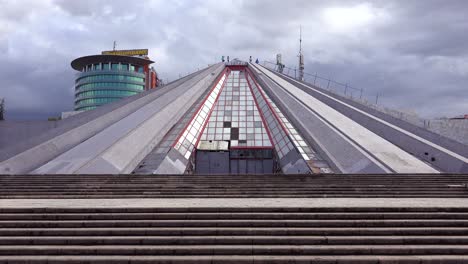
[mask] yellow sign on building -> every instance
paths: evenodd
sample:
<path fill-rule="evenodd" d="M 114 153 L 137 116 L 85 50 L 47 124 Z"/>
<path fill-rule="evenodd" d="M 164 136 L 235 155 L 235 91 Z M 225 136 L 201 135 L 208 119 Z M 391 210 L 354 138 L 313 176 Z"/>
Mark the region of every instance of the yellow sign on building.
<path fill-rule="evenodd" d="M 102 55 L 112 55 L 131 56 L 139 56 L 148 55 L 148 49 L 136 49 L 132 50 L 120 50 L 104 51 L 103 50 Z"/>

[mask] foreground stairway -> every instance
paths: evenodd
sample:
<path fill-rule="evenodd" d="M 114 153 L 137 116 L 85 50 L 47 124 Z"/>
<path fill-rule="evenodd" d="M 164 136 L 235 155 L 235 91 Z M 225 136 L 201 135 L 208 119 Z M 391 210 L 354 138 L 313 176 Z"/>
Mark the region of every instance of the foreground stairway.
<path fill-rule="evenodd" d="M 26 175 L 22 176 L 0 176 L 0 219 L 0 263 L 227 263 L 431 263 L 468 263 L 468 202 L 467 175 L 264 175 L 198 176 L 190 175 L 168 176 L 102 175 Z"/>
<path fill-rule="evenodd" d="M 223 263 L 468 263 L 468 209 L 394 208 L 383 209 L 371 208 L 225 208 L 195 208 L 184 209 L 180 208 L 88 209 L 3 209 L 0 218 L 0 263 Z"/>
<path fill-rule="evenodd" d="M 446 174 L 438 175 L 424 175 L 420 174 L 412 175 L 403 174 L 393 175 L 341 175 L 336 175 L 192 175 L 48 175 L 0 176 L 0 198 L 283 198 L 352 197 L 356 198 L 389 197 L 407 198 L 414 197 L 448 197 L 468 197 L 468 190 L 465 186 L 468 182 L 468 175 Z"/>

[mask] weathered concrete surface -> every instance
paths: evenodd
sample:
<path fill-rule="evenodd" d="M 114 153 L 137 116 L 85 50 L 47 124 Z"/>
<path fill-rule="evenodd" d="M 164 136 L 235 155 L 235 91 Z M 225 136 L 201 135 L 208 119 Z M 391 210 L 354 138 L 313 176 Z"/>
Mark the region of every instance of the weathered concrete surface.
<path fill-rule="evenodd" d="M 208 89 L 223 68 L 220 64 L 218 67 L 182 84 L 112 125 L 93 137 L 37 169 L 33 172 L 41 174 L 48 173 L 80 174 L 111 173 L 130 173 L 137 165 L 154 147 L 180 118 L 203 92 Z"/>
<path fill-rule="evenodd" d="M 32 137 L 35 137 L 62 124 L 58 121 L 10 121 L 6 120 L 4 121 L 0 121 L 0 150 L 16 144 L 22 141 L 27 140 Z"/>
<path fill-rule="evenodd" d="M 115 110 L 131 103 L 131 107 L 126 114 L 129 114 L 145 104 L 184 82 L 192 78 L 196 75 L 206 70 L 205 69 L 187 76 L 170 83 L 161 88 L 144 92 L 133 96 L 127 97 L 118 101 L 98 107 L 97 109 L 86 111 L 68 118 L 64 120 L 56 121 L 54 128 L 49 129 L 43 133 L 37 133 L 33 136 L 20 139 L 3 138 L 3 134 L 0 133 L 1 141 L 14 141 L 6 147 L 0 147 L 0 161 L 3 161 L 30 149 L 36 146 L 54 138 L 105 115 Z M 82 133 L 83 139 L 82 141 L 90 137 L 87 133 Z M 114 114 L 113 119 L 115 121 L 120 119 L 119 115 Z M 106 127 L 106 123 L 101 123 L 102 129 Z M 10 122 L 5 122 L 4 125 L 8 127 Z M 27 124 L 32 122 L 26 121 Z"/>
<path fill-rule="evenodd" d="M 172 198 L 170 199 L 0 199 L 0 208 L 320 208 L 324 207 L 339 208 L 345 207 L 348 208 L 390 208 L 394 207 L 415 208 L 468 208 L 468 199 L 464 198 L 311 198 L 219 198 L 200 199 L 194 198 L 184 199 Z"/>
<path fill-rule="evenodd" d="M 357 104 L 349 99 L 337 96 L 321 89 L 308 84 L 302 83 L 289 77 L 275 73 L 293 85 L 336 110 L 374 133 L 387 140 L 409 153 L 443 171 L 455 173 L 464 172 L 468 169 L 468 149 L 461 144 L 435 134 L 384 114 Z"/>
<path fill-rule="evenodd" d="M 464 144 L 464 145 L 468 146 L 468 119 L 439 119 L 437 120 L 430 120 L 426 128 L 434 132 L 444 136 L 448 137 L 457 141 Z"/>
<path fill-rule="evenodd" d="M 319 152 L 321 156 L 325 157 L 334 170 L 345 173 L 389 173 L 391 170 L 382 165 L 373 157 L 369 155 L 353 142 L 346 137 L 340 134 L 337 129 L 332 126 L 325 120 L 298 102 L 283 89 L 262 73 L 258 69 L 251 67 L 257 75 L 258 80 L 269 95 L 276 103 L 279 108 L 286 114 L 295 127 L 299 129 L 310 144 Z"/>
<path fill-rule="evenodd" d="M 365 149 L 386 165 L 396 172 L 401 173 L 437 173 L 438 171 L 420 160 L 399 148 L 395 145 L 376 134 L 317 99 L 310 95 L 264 68 L 258 68 L 266 75 L 280 85 L 295 97 L 329 122 L 342 133 L 346 135 L 359 145 Z"/>
<path fill-rule="evenodd" d="M 103 106 L 104 109 L 96 109 L 96 111 L 91 111 L 76 115 L 65 120 L 68 123 L 60 129 L 46 133 L 26 144 L 19 144 L 18 149 L 7 149 L 3 155 L 8 156 L 21 150 L 26 149 L 26 150 L 0 163 L 0 174 L 16 174 L 29 172 L 46 163 L 90 138 L 102 131 L 111 125 L 121 120 L 156 99 L 162 96 L 171 89 L 192 78 L 192 77 L 176 82 L 161 89 L 140 94 L 136 96 L 127 98 L 116 103 Z M 211 67 L 203 71 L 210 72 Z M 212 67 L 220 67 L 221 63 Z"/>

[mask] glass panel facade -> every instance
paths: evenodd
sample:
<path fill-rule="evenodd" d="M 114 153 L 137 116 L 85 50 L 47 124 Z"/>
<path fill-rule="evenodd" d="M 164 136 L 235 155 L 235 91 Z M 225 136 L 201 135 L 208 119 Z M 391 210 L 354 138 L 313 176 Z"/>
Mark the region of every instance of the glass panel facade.
<path fill-rule="evenodd" d="M 77 91 L 79 91 L 97 88 L 104 87 L 124 88 L 129 88 L 138 90 L 143 91 L 144 89 L 144 85 L 133 84 L 129 83 L 109 82 L 98 82 L 94 83 L 90 83 L 77 86 Z"/>
<path fill-rule="evenodd" d="M 248 80 L 258 101 L 270 129 L 273 140 L 275 144 L 275 148 L 279 158 L 281 158 L 295 148 L 300 154 L 303 159 L 308 162 L 312 161 L 315 167 L 316 166 L 320 167 L 320 172 L 325 173 L 330 173 L 332 171 L 326 162 L 324 162 L 308 144 L 293 126 L 276 105 L 259 85 L 258 86 L 249 74 Z M 320 161 L 318 163 L 314 163 L 316 161 Z"/>
<path fill-rule="evenodd" d="M 139 93 L 139 92 L 130 91 L 118 90 L 93 90 L 91 91 L 82 92 L 78 94 L 77 94 L 76 98 L 78 99 L 88 97 L 104 96 L 109 97 L 123 97 L 135 95 Z"/>
<path fill-rule="evenodd" d="M 116 63 L 111 63 L 107 62 L 105 63 L 100 63 L 87 65 L 83 68 L 82 72 L 98 71 L 103 70 L 112 70 L 127 71 L 143 73 L 144 71 L 144 67 L 140 66 L 123 63 L 122 64 Z"/>
<path fill-rule="evenodd" d="M 89 107 L 93 105 L 100 105 L 112 102 L 128 96 L 132 96 L 144 91 L 145 85 L 145 79 L 140 77 L 128 76 L 121 74 L 97 74 L 95 75 L 87 76 L 77 79 L 75 99 L 75 110 L 89 110 Z M 105 68 L 105 65 L 109 66 L 109 64 L 103 64 Z"/>
<path fill-rule="evenodd" d="M 221 78 L 215 87 L 207 97 L 202 105 L 198 111 L 180 137 L 176 143 L 174 147 L 177 150 L 187 159 L 189 158 L 194 149 L 199 137 L 212 109 L 219 94 L 223 87 L 224 82 L 226 78 L 226 72 Z"/>
<path fill-rule="evenodd" d="M 126 81 L 139 82 L 144 83 L 145 79 L 140 77 L 128 76 L 124 75 L 112 74 L 102 74 L 100 75 L 96 75 L 84 77 L 77 79 L 77 82 L 82 82 L 80 83 L 86 82 L 90 82 L 107 80 L 111 81 L 115 80 L 116 81 Z"/>
<path fill-rule="evenodd" d="M 111 62 L 95 63 L 84 66 L 83 72 L 91 72 L 86 74 L 87 76 L 80 77 L 75 80 L 75 110 L 89 110 L 89 107 L 94 107 L 89 104 L 103 104 L 114 101 L 120 98 L 137 94 L 145 90 L 146 80 L 142 74 L 128 73 L 133 72 L 144 73 L 144 67 L 126 63 L 120 63 L 115 61 Z M 138 75 L 136 76 L 127 76 L 129 75 Z"/>
<path fill-rule="evenodd" d="M 272 144 L 253 96 L 247 82 L 244 71 L 232 71 L 227 80 L 225 87 L 219 97 L 219 99 L 214 108 L 206 128 L 203 133 L 201 140 L 223 140 L 230 141 L 230 146 L 235 148 L 238 147 L 254 147 L 271 148 Z"/>

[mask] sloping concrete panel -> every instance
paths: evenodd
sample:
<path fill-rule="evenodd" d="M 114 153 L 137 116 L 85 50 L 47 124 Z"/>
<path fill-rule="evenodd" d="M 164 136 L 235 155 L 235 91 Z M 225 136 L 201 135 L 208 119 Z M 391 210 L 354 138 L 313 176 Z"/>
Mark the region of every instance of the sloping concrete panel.
<path fill-rule="evenodd" d="M 217 67 L 200 75 L 195 78 L 184 83 L 155 100 L 86 141 L 34 171 L 34 173 L 48 173 L 49 169 L 55 168 L 56 173 L 62 173 L 66 174 L 75 173 L 130 173 L 177 121 L 186 110 L 192 105 L 194 100 L 212 83 L 214 79 L 225 66 L 219 64 Z M 63 164 L 64 161 L 71 164 L 56 171 L 56 164 Z"/>
<path fill-rule="evenodd" d="M 259 67 L 259 70 L 281 86 L 293 97 L 301 104 L 305 105 L 310 110 L 312 110 L 324 118 L 339 131 L 350 138 L 361 147 L 373 155 L 381 162 L 396 172 L 401 173 L 437 173 L 438 171 L 422 161 L 413 156 L 381 137 L 320 101 L 288 82 L 263 67 Z"/>

